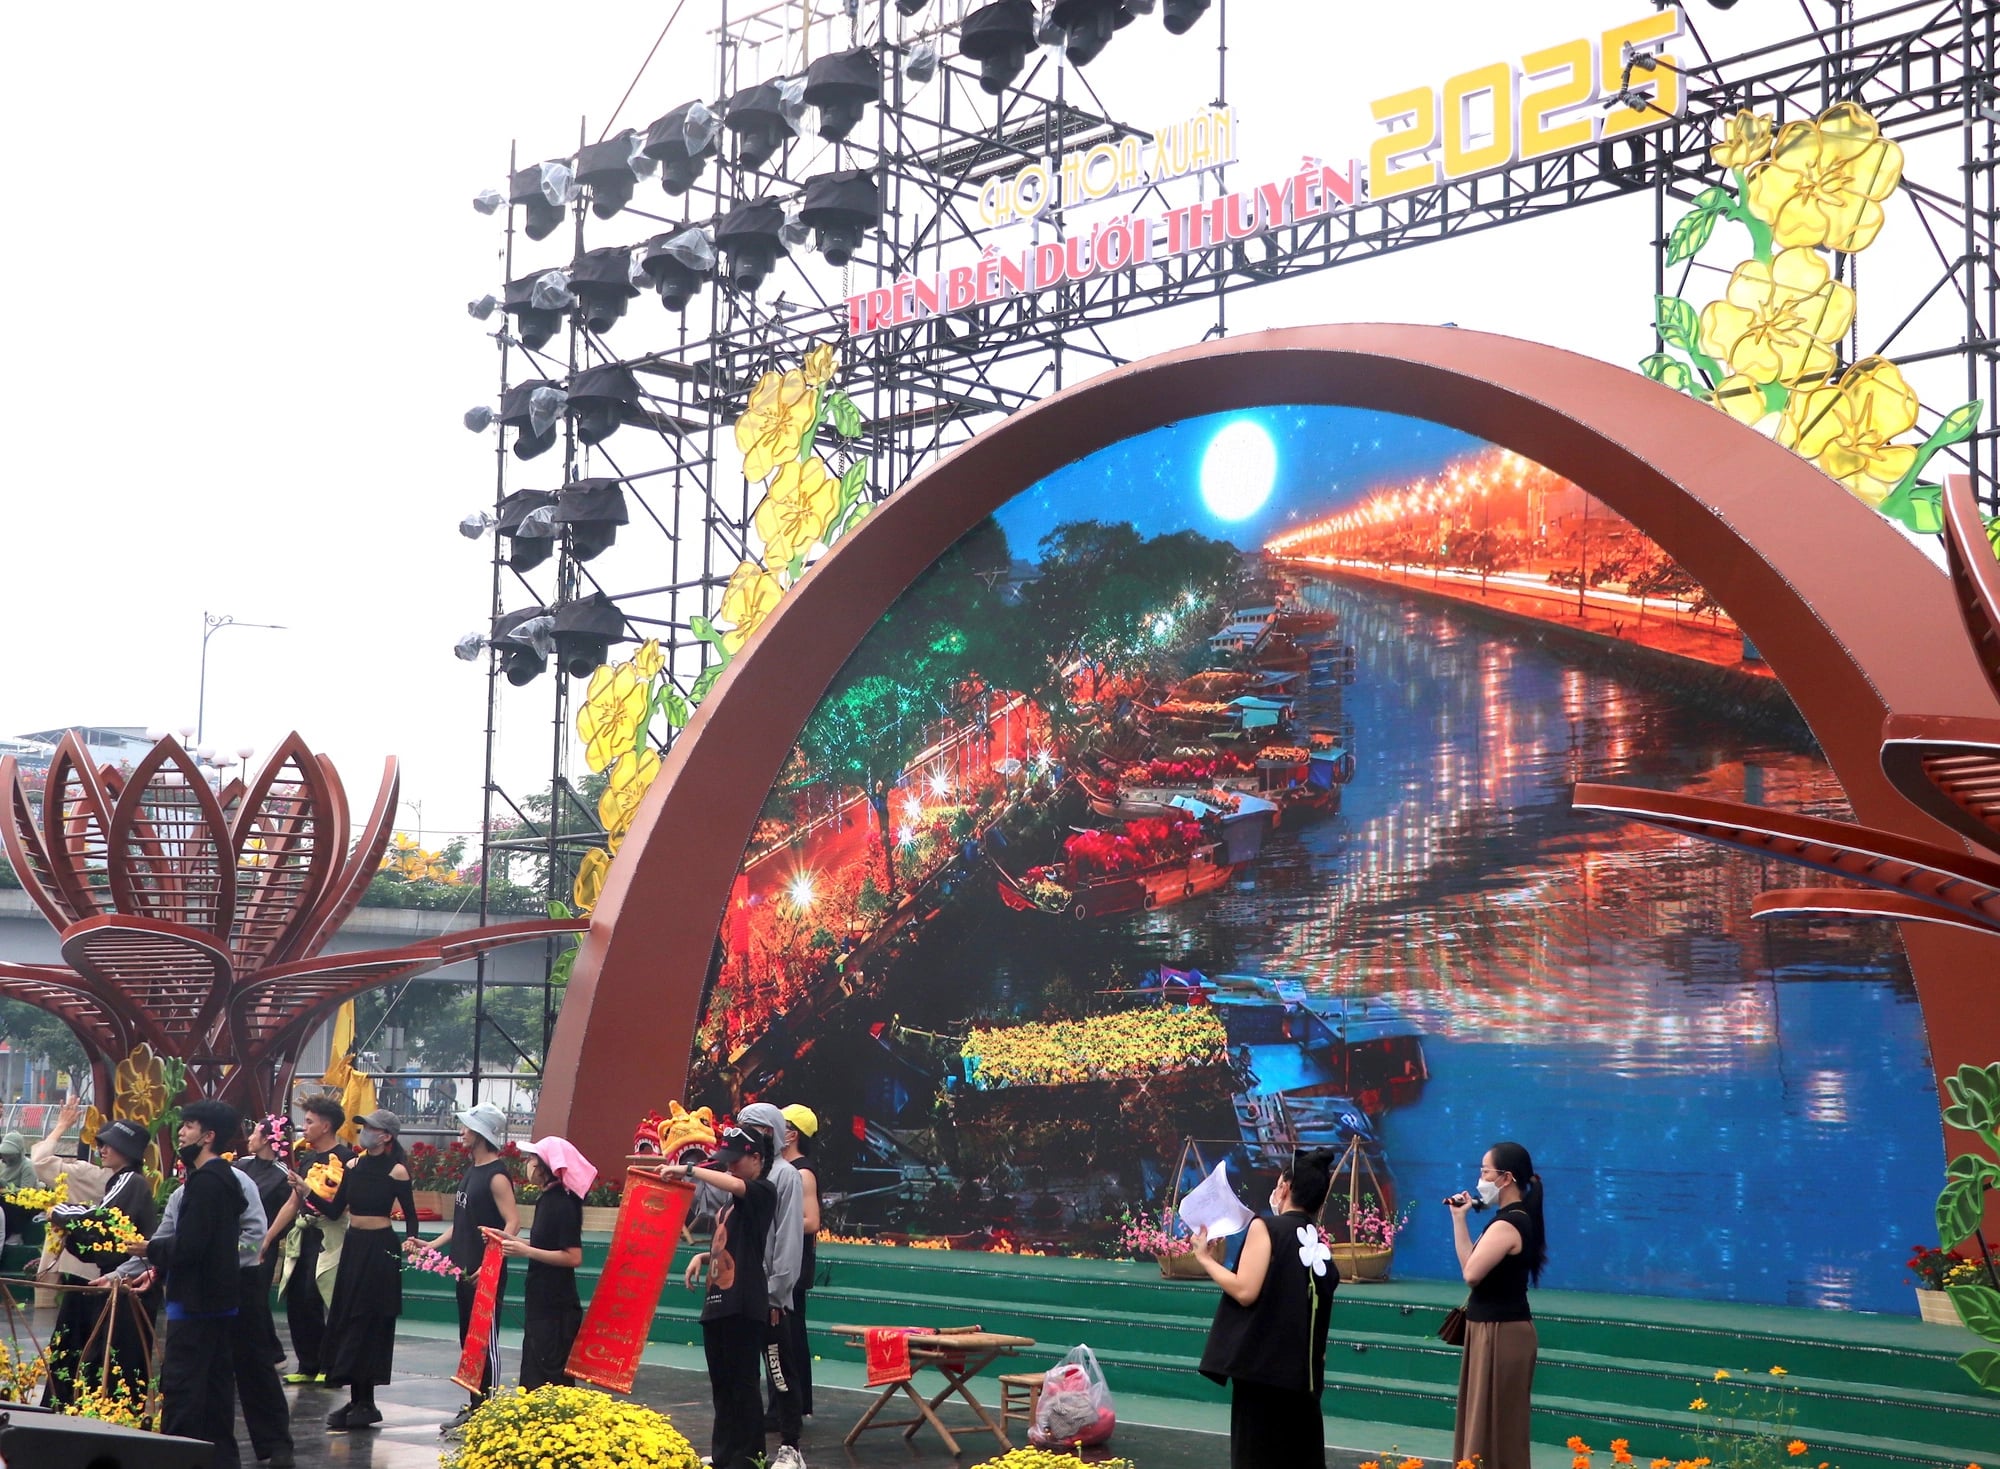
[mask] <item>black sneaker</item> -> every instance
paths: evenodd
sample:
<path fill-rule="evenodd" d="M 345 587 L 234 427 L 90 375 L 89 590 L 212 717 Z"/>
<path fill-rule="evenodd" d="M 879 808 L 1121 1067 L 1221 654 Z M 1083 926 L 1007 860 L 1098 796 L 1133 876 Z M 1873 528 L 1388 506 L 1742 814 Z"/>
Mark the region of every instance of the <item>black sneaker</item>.
<path fill-rule="evenodd" d="M 330 1432 L 344 1432 L 373 1427 L 380 1424 L 384 1419 L 379 1409 L 358 1407 L 351 1402 L 329 1414 L 326 1423 Z"/>
<path fill-rule="evenodd" d="M 451 1436 L 462 1432 L 475 1410 L 473 1405 L 469 1404 L 461 1407 L 453 1417 L 440 1426 L 440 1436 Z"/>

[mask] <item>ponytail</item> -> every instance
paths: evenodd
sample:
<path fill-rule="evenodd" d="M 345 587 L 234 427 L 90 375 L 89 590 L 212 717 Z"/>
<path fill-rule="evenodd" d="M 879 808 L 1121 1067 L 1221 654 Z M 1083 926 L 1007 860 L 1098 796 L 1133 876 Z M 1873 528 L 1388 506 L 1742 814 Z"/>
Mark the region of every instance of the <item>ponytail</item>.
<path fill-rule="evenodd" d="M 1541 1176 L 1535 1172 L 1532 1158 L 1527 1149 L 1517 1142 L 1503 1141 L 1493 1145 L 1489 1151 L 1495 1168 L 1512 1176 L 1521 1187 L 1523 1208 L 1532 1227 L 1531 1237 L 1524 1239 L 1522 1252 L 1532 1282 L 1538 1286 L 1547 1260 L 1546 1233 L 1544 1214 L 1544 1188 Z"/>

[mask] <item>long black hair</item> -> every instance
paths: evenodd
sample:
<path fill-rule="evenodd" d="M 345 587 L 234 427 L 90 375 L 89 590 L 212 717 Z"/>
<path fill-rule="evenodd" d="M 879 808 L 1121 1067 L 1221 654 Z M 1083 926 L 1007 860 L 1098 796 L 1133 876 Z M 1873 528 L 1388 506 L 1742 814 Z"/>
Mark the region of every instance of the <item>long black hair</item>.
<path fill-rule="evenodd" d="M 1511 1174 L 1522 1193 L 1522 1206 L 1528 1214 L 1532 1228 L 1531 1237 L 1523 1240 L 1523 1255 L 1527 1263 L 1531 1281 L 1538 1285 L 1547 1260 L 1546 1234 L 1543 1209 L 1543 1184 L 1528 1150 L 1518 1142 L 1507 1140 L 1494 1143 L 1488 1151 L 1496 1171 Z"/>
<path fill-rule="evenodd" d="M 1294 1209 L 1316 1218 L 1323 1208 L 1330 1190 L 1332 1165 L 1337 1155 L 1332 1149 L 1322 1148 L 1309 1151 L 1295 1151 L 1292 1162 L 1281 1169 L 1280 1178 L 1288 1184 Z"/>

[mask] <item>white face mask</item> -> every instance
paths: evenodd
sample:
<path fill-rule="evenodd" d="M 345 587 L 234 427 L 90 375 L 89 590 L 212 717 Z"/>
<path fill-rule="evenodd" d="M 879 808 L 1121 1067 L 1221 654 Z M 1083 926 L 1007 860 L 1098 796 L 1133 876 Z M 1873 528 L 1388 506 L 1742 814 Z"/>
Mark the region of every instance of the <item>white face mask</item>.
<path fill-rule="evenodd" d="M 1487 1207 L 1492 1207 L 1500 1198 L 1501 1188 L 1497 1183 L 1491 1180 L 1481 1179 L 1476 1186 L 1476 1194 L 1481 1204 Z"/>
<path fill-rule="evenodd" d="M 370 1150 L 379 1145 L 384 1141 L 386 1134 L 373 1128 L 364 1127 L 359 1130 L 359 1142 L 364 1150 Z"/>

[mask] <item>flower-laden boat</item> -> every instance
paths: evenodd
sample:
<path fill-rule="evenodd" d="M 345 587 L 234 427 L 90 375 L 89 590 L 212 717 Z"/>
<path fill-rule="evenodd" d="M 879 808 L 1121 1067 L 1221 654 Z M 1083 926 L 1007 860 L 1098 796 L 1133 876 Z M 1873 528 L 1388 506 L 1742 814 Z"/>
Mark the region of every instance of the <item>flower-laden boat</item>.
<path fill-rule="evenodd" d="M 1004 904 L 1015 911 L 1065 912 L 1081 921 L 1147 910 L 1199 896 L 1225 885 L 1236 868 L 1224 855 L 1224 842 L 1201 821 L 1142 817 L 1113 829 L 1075 832 L 1066 842 L 1064 861 L 1030 869 L 1017 878 L 998 867 L 998 892 Z"/>

